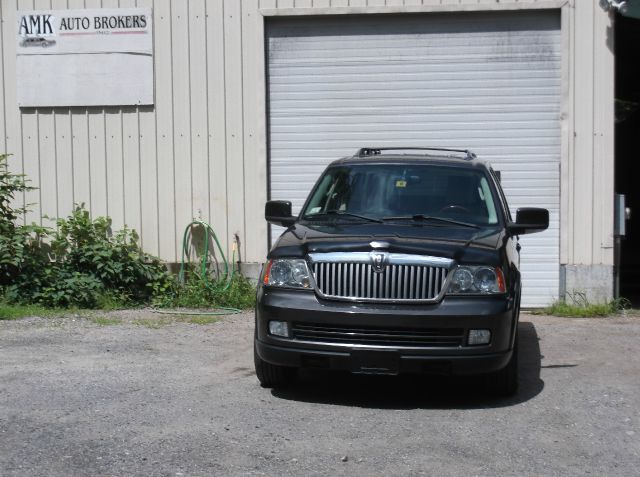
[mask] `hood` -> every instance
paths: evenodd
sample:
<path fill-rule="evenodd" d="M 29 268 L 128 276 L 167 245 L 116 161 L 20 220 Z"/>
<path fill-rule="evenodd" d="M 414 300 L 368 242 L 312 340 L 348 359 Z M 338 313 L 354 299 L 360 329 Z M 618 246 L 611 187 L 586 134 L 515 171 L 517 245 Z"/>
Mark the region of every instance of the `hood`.
<path fill-rule="evenodd" d="M 454 259 L 458 262 L 494 264 L 498 259 L 498 250 L 505 237 L 503 227 L 497 226 L 478 229 L 456 226 L 425 224 L 383 223 L 350 223 L 345 221 L 340 223 L 304 224 L 297 223 L 288 228 L 273 246 L 268 258 L 285 257 L 303 257 L 312 252 L 323 253 L 330 252 L 371 251 L 371 241 L 383 241 L 389 243 L 388 252 L 437 256 Z"/>

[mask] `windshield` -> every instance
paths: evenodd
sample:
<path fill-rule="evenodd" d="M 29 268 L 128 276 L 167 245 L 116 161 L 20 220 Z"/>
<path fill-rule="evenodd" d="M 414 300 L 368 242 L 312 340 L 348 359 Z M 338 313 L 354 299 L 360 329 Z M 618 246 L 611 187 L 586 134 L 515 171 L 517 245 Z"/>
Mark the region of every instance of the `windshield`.
<path fill-rule="evenodd" d="M 329 216 L 355 220 L 365 218 L 391 221 L 398 220 L 424 221 L 425 219 L 444 218 L 477 225 L 494 225 L 499 223 L 493 195 L 487 179 L 481 171 L 428 164 L 363 164 L 334 167 L 328 169 L 319 181 L 302 214 L 303 219 L 311 220 Z"/>

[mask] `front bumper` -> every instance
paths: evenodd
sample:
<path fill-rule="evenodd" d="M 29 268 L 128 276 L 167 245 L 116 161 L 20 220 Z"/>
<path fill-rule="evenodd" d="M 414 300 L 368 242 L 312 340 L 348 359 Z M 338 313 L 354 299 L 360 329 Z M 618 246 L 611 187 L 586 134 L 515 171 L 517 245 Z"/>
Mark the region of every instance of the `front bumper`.
<path fill-rule="evenodd" d="M 262 360 L 276 365 L 298 367 L 319 368 L 381 374 L 414 373 L 463 375 L 488 373 L 503 368 L 511 357 L 516 325 L 515 300 L 510 296 L 446 297 L 440 303 L 425 305 L 360 304 L 339 301 L 319 300 L 313 292 L 260 287 L 256 309 L 256 351 Z M 281 338 L 268 334 L 268 324 L 270 320 L 287 321 L 290 328 L 302 325 L 318 325 L 325 327 L 373 328 L 379 330 L 460 330 L 462 338 L 456 345 L 403 343 L 390 345 L 377 342 L 350 342 L 342 337 L 334 342 L 325 338 L 320 341 L 306 337 Z M 467 346 L 467 338 L 469 329 L 487 329 L 491 331 L 491 343 L 481 346 Z"/>

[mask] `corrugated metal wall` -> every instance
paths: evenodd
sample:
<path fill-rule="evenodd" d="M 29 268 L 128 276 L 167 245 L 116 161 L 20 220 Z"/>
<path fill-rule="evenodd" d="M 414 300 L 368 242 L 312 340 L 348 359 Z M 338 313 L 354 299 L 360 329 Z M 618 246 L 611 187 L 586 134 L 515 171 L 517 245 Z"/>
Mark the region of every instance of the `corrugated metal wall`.
<path fill-rule="evenodd" d="M 94 215 L 111 214 L 116 228 L 125 223 L 141 232 L 144 249 L 175 262 L 183 227 L 195 216 L 210 221 L 224 242 L 235 233 L 240 235 L 242 260 L 260 262 L 266 252 L 266 225 L 262 216 L 267 180 L 264 66 L 264 15 L 284 14 L 370 13 L 409 11 L 562 7 L 563 47 L 567 53 L 563 113 L 563 148 L 561 224 L 561 263 L 612 263 L 613 151 L 613 58 L 609 18 L 594 1 L 558 0 L 109 0 L 1 0 L 1 42 L 0 149 L 14 154 L 11 165 L 27 173 L 39 190 L 27 194 L 26 201 L 38 204 L 26 220 L 40 221 L 40 215 L 66 215 L 74 203 L 85 202 Z M 16 10 L 115 7 L 148 6 L 154 9 L 155 107 L 20 109 L 16 106 L 15 52 Z"/>
<path fill-rule="evenodd" d="M 264 255 L 266 244 L 257 231 L 246 234 L 246 220 L 257 221 L 265 234 L 264 219 L 251 212 L 262 207 L 266 196 L 265 153 L 258 154 L 255 114 L 259 93 L 255 56 L 262 42 L 253 24 L 263 19 L 257 15 L 257 1 L 217 0 L 162 1 L 142 0 L 2 0 L 2 72 L 3 84 L 0 150 L 12 153 L 11 165 L 16 169 L 24 171 L 39 189 L 27 194 L 26 201 L 35 205 L 26 220 L 40 222 L 42 214 L 54 217 L 67 214 L 75 203 L 85 203 L 94 215 L 110 215 L 118 228 L 125 224 L 140 231 L 144 249 L 169 261 L 175 261 L 183 228 L 193 217 L 210 221 L 224 244 L 233 233 L 239 233 L 243 259 L 257 261 Z M 15 40 L 16 10 L 117 7 L 150 6 L 154 12 L 155 107 L 18 109 L 16 105 Z M 242 54 L 243 44 L 253 55 Z"/>

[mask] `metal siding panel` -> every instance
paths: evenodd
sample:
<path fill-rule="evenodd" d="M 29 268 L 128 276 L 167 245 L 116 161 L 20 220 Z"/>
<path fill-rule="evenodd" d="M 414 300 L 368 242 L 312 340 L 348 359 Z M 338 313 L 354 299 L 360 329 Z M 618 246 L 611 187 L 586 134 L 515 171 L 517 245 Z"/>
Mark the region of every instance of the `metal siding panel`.
<path fill-rule="evenodd" d="M 159 245 L 158 168 L 157 160 L 155 115 L 152 109 L 143 107 L 140 111 L 140 161 L 142 173 L 140 182 L 141 220 L 140 234 L 142 247 L 146 252 L 156 255 L 160 255 Z"/>
<path fill-rule="evenodd" d="M 154 58 L 156 66 L 156 90 L 155 107 L 156 129 L 156 142 L 158 173 L 159 244 L 160 256 L 165 260 L 175 262 L 177 258 L 177 248 L 176 211 L 174 173 L 173 106 L 172 55 L 172 32 L 171 19 L 172 15 L 170 3 L 166 1 L 155 2 L 154 15 Z"/>
<path fill-rule="evenodd" d="M 38 122 L 38 134 L 39 144 L 38 146 L 39 172 L 41 176 L 40 191 L 40 208 L 42 215 L 55 219 L 58 215 L 57 185 L 58 187 L 55 140 L 55 112 L 51 109 L 40 109 L 37 114 Z M 51 224 L 51 221 L 46 220 L 45 223 Z"/>
<path fill-rule="evenodd" d="M 17 107 L 15 70 L 16 66 L 15 43 L 15 2 L 10 3 L 5 1 L 2 8 L 2 41 L 4 80 L 2 85 L 4 97 L 4 117 L 5 123 L 2 133 L 6 135 L 3 141 L 5 147 L 3 151 L 11 155 L 8 160 L 9 167 L 16 172 L 24 173 L 24 157 L 22 149 L 22 120 L 20 112 Z"/>
<path fill-rule="evenodd" d="M 56 162 L 56 188 L 57 210 L 56 216 L 60 217 L 68 215 L 72 210 L 74 205 L 73 162 L 73 154 L 71 114 L 70 108 L 56 108 L 54 111 L 54 122 L 55 138 L 54 143 Z M 63 9 L 67 8 L 68 4 L 67 0 L 51 0 L 50 4 L 50 8 L 54 10 Z"/>
<path fill-rule="evenodd" d="M 209 200 L 211 207 L 210 223 L 216 232 L 223 248 L 228 251 L 227 201 L 226 124 L 226 91 L 224 9 L 223 0 L 206 1 L 207 14 L 207 87 L 208 115 L 209 181 L 210 185 Z"/>
<path fill-rule="evenodd" d="M 150 106 L 141 106 L 139 110 L 139 148 L 141 173 L 140 182 L 140 210 L 141 218 L 140 239 L 141 247 L 147 252 L 157 256 L 160 254 L 159 247 L 158 175 L 156 141 L 156 120 L 154 108 Z M 152 8 L 155 0 L 136 0 L 138 7 L 147 7 Z M 154 25 L 154 31 L 158 28 Z M 155 64 L 154 66 L 154 77 L 155 75 Z"/>
<path fill-rule="evenodd" d="M 224 6 L 225 12 L 225 69 L 226 101 L 229 106 L 226 111 L 227 152 L 227 210 L 228 236 L 237 233 L 244 239 L 244 149 L 243 126 L 244 122 L 243 113 L 244 109 L 242 88 L 243 80 L 242 45 L 242 3 L 234 0 L 225 0 Z M 240 253 L 245 256 L 245 245 L 243 240 Z"/>
<path fill-rule="evenodd" d="M 593 154 L 594 166 L 594 180 L 593 197 L 594 209 L 592 231 L 593 238 L 591 263 L 613 265 L 613 252 L 614 242 L 613 238 L 614 180 L 615 163 L 614 158 L 614 121 L 615 115 L 614 108 L 615 100 L 614 96 L 615 86 L 614 78 L 615 72 L 614 52 L 608 48 L 594 48 L 594 150 Z M 599 45 L 604 45 L 612 41 L 611 37 L 613 29 L 612 16 L 601 10 L 596 10 L 594 25 L 594 44 Z"/>
<path fill-rule="evenodd" d="M 123 147 L 123 162 L 124 214 L 124 224 L 128 227 L 134 229 L 139 233 L 141 230 L 141 209 L 140 186 L 141 171 L 140 154 L 140 140 L 138 108 L 129 106 L 122 109 L 122 115 Z"/>
<path fill-rule="evenodd" d="M 56 136 L 55 143 L 57 162 L 57 176 L 58 180 L 57 187 L 58 216 L 66 215 L 72 209 L 74 204 L 73 169 L 72 138 L 71 115 L 69 109 L 56 113 L 55 118 L 55 130 Z"/>
<path fill-rule="evenodd" d="M 104 117 L 106 172 L 107 185 L 106 198 L 95 189 L 102 186 L 103 179 L 101 165 L 91 161 L 92 173 L 92 198 L 93 208 L 99 215 L 103 215 L 103 200 L 106 204 L 106 213 L 112 218 L 114 230 L 120 229 L 125 223 L 124 166 L 123 143 L 122 132 L 123 128 L 121 111 L 117 109 L 109 109 L 104 111 L 104 116 L 99 112 L 92 113 L 91 109 L 89 114 L 92 143 L 92 153 L 101 149 L 98 141 L 94 150 L 93 143 L 100 130 L 102 117 Z"/>
<path fill-rule="evenodd" d="M 206 63 L 207 51 L 206 18 L 205 0 L 189 1 L 189 25 L 190 91 L 191 117 L 190 122 L 192 162 L 193 216 L 209 221 L 211 216 L 209 196 L 209 170 L 207 106 L 207 67 Z"/>
<path fill-rule="evenodd" d="M 244 145 L 244 181 L 245 187 L 244 210 L 246 235 L 244 239 L 245 247 L 243 259 L 249 262 L 264 262 L 267 251 L 265 238 L 269 232 L 264 218 L 264 204 L 267 198 L 267 164 L 265 143 L 266 139 L 264 133 L 266 118 L 264 89 L 257 88 L 255 84 L 264 84 L 265 69 L 264 46 L 264 22 L 257 12 L 258 0 L 246 0 L 243 4 L 243 67 Z"/>
<path fill-rule="evenodd" d="M 7 54 L 7 45 L 4 41 L 4 34 L 5 28 L 4 13 L 5 7 L 0 0 L 0 52 L 1 56 L 0 61 L 0 89 L 0 150 L 0 154 L 7 154 L 7 135 L 6 122 L 7 118 L 5 76 L 5 57 Z M 9 74 L 13 74 L 10 71 Z"/>
<path fill-rule="evenodd" d="M 22 119 L 21 123 L 22 127 L 23 157 L 23 163 L 24 173 L 30 181 L 29 184 L 37 189 L 25 192 L 25 203 L 29 205 L 31 210 L 27 212 L 25 219 L 27 223 L 41 223 L 41 180 L 39 166 L 39 150 L 38 127 L 38 111 L 35 109 L 31 109 L 22 112 Z"/>
<path fill-rule="evenodd" d="M 591 264 L 593 244 L 593 233 L 592 229 L 593 215 L 593 201 L 594 165 L 593 161 L 594 145 L 594 103 L 593 99 L 594 83 L 594 39 L 593 34 L 594 8 L 576 8 L 575 13 L 576 18 L 575 41 L 574 46 L 575 78 L 579 78 L 574 84 L 576 99 L 575 105 L 574 158 L 573 179 L 574 183 L 573 206 L 573 263 L 580 264 Z"/>
<path fill-rule="evenodd" d="M 89 128 L 88 113 L 86 109 L 72 108 L 71 113 L 72 145 L 73 181 L 73 194 L 75 203 L 80 204 L 84 203 L 91 211 L 91 172 L 89 162 Z M 105 181 L 105 171 L 101 173 Z"/>
<path fill-rule="evenodd" d="M 174 168 L 176 220 L 176 240 L 179 247 L 184 229 L 192 220 L 194 216 L 193 205 L 191 133 L 190 71 L 189 50 L 189 11 L 188 2 L 173 2 L 172 19 L 172 72 L 173 76 L 174 152 Z"/>
<path fill-rule="evenodd" d="M 361 19 L 297 19 L 272 21 L 269 32 L 271 183 L 272 198 L 291 200 L 298 211 L 317 176 L 332 159 L 353 153 L 361 145 L 441 145 L 470 148 L 504 172 L 503 186 L 512 208 L 535 205 L 549 207 L 551 216 L 551 228 L 544 233 L 523 237 L 524 306 L 544 305 L 558 296 L 559 274 L 559 193 L 561 63 L 559 17 L 558 12 L 528 12 L 524 13 L 451 14 Z"/>

